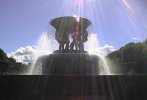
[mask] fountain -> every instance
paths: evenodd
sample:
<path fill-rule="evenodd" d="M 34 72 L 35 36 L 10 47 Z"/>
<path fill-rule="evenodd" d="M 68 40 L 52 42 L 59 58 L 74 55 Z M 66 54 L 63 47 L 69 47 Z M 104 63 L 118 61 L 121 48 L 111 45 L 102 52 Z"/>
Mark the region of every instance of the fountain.
<path fill-rule="evenodd" d="M 59 50 L 55 50 L 55 51 L 51 53 L 48 51 L 47 34 L 43 34 L 41 38 L 41 48 L 40 54 L 46 55 L 39 57 L 34 65 L 33 74 L 36 75 L 30 76 L 0 76 L 1 81 L 0 84 L 0 99 L 5 100 L 15 99 L 18 100 L 100 100 L 131 100 L 129 99 L 137 100 L 146 98 L 146 90 L 147 85 L 145 84 L 147 80 L 146 76 L 142 75 L 134 75 L 136 76 L 130 75 L 110 75 L 109 68 L 106 61 L 100 53 L 95 54 L 95 48 L 92 47 L 93 40 L 88 48 L 91 50 L 86 50 L 84 46 L 84 42 L 92 39 L 88 38 L 89 32 L 87 32 L 87 28 L 92 24 L 88 19 L 84 18 L 80 18 L 77 20 L 73 17 L 60 17 L 54 19 L 49 22 L 56 30 L 54 33 L 55 39 L 59 44 Z M 69 35 L 73 36 L 70 40 Z"/>
<path fill-rule="evenodd" d="M 56 41 L 59 43 L 59 50 L 56 50 L 51 54 L 47 56 L 45 56 L 39 57 L 34 66 L 34 70 L 33 73 L 34 75 L 37 71 L 38 73 L 37 68 L 41 67 L 42 69 L 42 75 L 48 75 L 66 76 L 77 76 L 98 75 L 99 73 L 99 57 L 96 55 L 89 55 L 89 54 L 84 48 L 84 44 L 87 40 L 88 41 L 88 33 L 87 29 L 91 24 L 91 23 L 88 19 L 80 17 L 78 21 L 75 17 L 65 16 L 67 17 L 62 17 L 56 18 L 51 20 L 50 23 L 55 29 L 56 30 L 54 34 L 55 36 Z M 69 36 L 73 37 L 71 38 L 73 39 L 69 39 Z"/>

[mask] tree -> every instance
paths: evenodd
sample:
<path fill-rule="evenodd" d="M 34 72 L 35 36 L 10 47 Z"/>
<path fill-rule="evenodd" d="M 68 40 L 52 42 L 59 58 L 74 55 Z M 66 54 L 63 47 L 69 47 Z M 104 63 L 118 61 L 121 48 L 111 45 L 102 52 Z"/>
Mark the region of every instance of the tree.
<path fill-rule="evenodd" d="M 146 45 L 147 45 L 147 38 L 143 43 Z"/>
<path fill-rule="evenodd" d="M 0 50 L 0 74 L 6 74 L 8 72 L 9 66 L 9 60 L 6 54 L 7 53 L 3 53 L 5 52 L 1 49 Z"/>
<path fill-rule="evenodd" d="M 122 70 L 125 69 L 123 73 L 124 73 L 128 70 L 132 70 L 131 71 L 133 70 L 133 74 L 134 73 L 144 74 L 147 73 L 147 67 L 146 69 L 147 63 L 147 40 L 143 41 L 145 42 L 139 43 L 131 43 L 127 44 L 123 47 L 121 48 L 117 51 L 113 52 L 109 54 L 108 54 L 106 58 L 109 58 L 114 64 L 116 63 L 120 65 Z"/>
<path fill-rule="evenodd" d="M 6 53 L 1 49 L 0 50 L 0 75 L 11 74 L 20 74 L 22 72 L 26 71 L 28 68 L 28 66 L 24 64 L 16 62 L 16 60 L 12 58 L 8 58 Z"/>

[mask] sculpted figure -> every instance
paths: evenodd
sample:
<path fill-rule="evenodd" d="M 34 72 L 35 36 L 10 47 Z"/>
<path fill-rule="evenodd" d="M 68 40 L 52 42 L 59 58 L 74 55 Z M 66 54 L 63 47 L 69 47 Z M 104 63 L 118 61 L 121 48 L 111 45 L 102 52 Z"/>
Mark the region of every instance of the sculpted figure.
<path fill-rule="evenodd" d="M 59 50 L 69 50 L 69 42 L 70 44 L 69 38 L 69 34 L 68 33 L 64 33 L 56 32 L 55 37 L 59 44 Z"/>
<path fill-rule="evenodd" d="M 71 44 L 70 43 L 70 48 L 72 51 L 75 46 L 76 50 L 80 49 L 78 47 L 78 46 L 80 34 L 79 33 L 79 28 L 77 26 L 76 29 L 74 33 L 72 34 L 72 38 L 73 40 Z"/>
<path fill-rule="evenodd" d="M 76 27 L 76 30 L 72 35 L 73 40 L 71 44 L 70 45 L 70 49 L 73 50 L 74 46 L 76 50 L 79 50 L 84 51 L 84 44 L 88 39 L 88 32 L 86 30 L 82 30 L 78 27 Z"/>
<path fill-rule="evenodd" d="M 59 49 L 60 51 L 65 50 L 69 51 L 69 42 L 70 44 L 69 38 L 69 34 L 72 34 L 72 41 L 70 45 L 70 50 L 73 50 L 75 47 L 75 50 L 79 50 L 84 51 L 84 43 L 88 40 L 87 36 L 88 38 L 88 32 L 86 30 L 91 24 L 91 23 L 88 19 L 80 17 L 78 21 L 77 20 L 75 17 L 65 16 L 66 17 L 62 17 L 56 18 L 50 21 L 50 24 L 56 29 L 55 38 L 59 44 Z"/>
<path fill-rule="evenodd" d="M 78 45 L 79 49 L 79 50 L 83 51 L 84 49 L 84 44 L 88 39 L 88 32 L 86 30 L 80 33 L 79 41 L 78 39 L 79 43 Z"/>

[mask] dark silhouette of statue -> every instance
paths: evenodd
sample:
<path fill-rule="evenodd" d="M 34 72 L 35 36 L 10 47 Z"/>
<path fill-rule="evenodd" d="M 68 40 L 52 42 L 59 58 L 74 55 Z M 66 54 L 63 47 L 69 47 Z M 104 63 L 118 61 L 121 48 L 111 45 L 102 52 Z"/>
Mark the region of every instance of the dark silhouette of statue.
<path fill-rule="evenodd" d="M 57 41 L 59 44 L 59 50 L 69 50 L 69 42 L 70 44 L 69 38 L 69 34 L 67 33 L 61 34 L 60 32 L 56 32 L 55 35 L 55 37 Z"/>
<path fill-rule="evenodd" d="M 77 22 L 77 26 L 74 33 L 72 34 L 72 38 L 73 40 L 71 44 L 70 43 L 70 48 L 72 51 L 75 45 L 76 50 L 84 51 L 84 44 L 88 39 L 88 34 L 87 29 L 86 31 L 87 26 L 84 26 L 82 20 L 83 20 L 81 17 L 79 22 Z"/>
<path fill-rule="evenodd" d="M 79 42 L 78 47 L 79 45 L 79 50 L 82 50 L 83 52 L 84 48 L 84 44 L 88 39 L 88 32 L 86 30 L 85 32 L 81 32 L 79 39 Z"/>
<path fill-rule="evenodd" d="M 80 36 L 79 27 L 77 26 L 75 31 L 76 32 L 72 33 L 72 38 L 73 40 L 71 44 L 70 45 L 70 50 L 73 50 L 74 47 L 74 45 L 77 51 L 79 49 L 78 44 L 79 44 L 79 40 Z"/>
<path fill-rule="evenodd" d="M 50 24 L 56 29 L 55 38 L 59 44 L 59 51 L 65 51 L 63 50 L 69 51 L 69 47 L 73 52 L 75 46 L 75 50 L 84 51 L 84 43 L 88 40 L 87 36 L 88 38 L 88 33 L 86 29 L 87 29 L 90 24 L 91 26 L 91 22 L 88 19 L 79 17 L 79 21 L 74 17 L 58 17 L 60 18 L 56 18 L 52 20 L 51 20 Z M 72 42 L 70 43 L 69 37 L 70 33 L 72 36 Z"/>

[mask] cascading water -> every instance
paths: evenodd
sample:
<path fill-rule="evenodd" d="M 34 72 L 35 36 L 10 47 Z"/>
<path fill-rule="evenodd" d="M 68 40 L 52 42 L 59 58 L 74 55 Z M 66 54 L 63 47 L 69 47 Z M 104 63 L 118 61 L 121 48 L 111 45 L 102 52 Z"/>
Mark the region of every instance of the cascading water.
<path fill-rule="evenodd" d="M 54 39 L 54 35 L 52 35 L 47 32 L 43 32 L 39 39 L 37 46 L 38 47 L 37 51 L 38 50 L 35 54 L 35 59 L 30 71 L 30 74 L 41 75 L 42 73 L 42 67 L 41 69 L 42 66 L 41 59 L 39 59 L 40 57 L 51 54 L 54 50 L 55 48 L 56 50 L 57 45 L 56 41 L 52 40 Z M 53 44 L 55 45 L 52 45 Z"/>
<path fill-rule="evenodd" d="M 111 73 L 108 65 L 107 64 L 107 60 L 106 62 L 105 55 L 107 55 L 102 53 L 104 52 L 100 50 L 102 49 L 98 49 L 100 48 L 98 42 L 97 34 L 93 33 L 89 35 L 89 40 L 88 38 L 89 42 L 88 40 L 86 44 L 85 42 L 86 50 L 90 53 L 88 54 L 97 55 L 99 58 L 99 67 L 100 75 L 110 75 Z"/>
<path fill-rule="evenodd" d="M 35 60 L 33 65 L 32 66 L 30 73 L 30 74 L 37 75 L 42 75 L 42 61 L 43 57 L 44 57 L 52 53 L 53 53 L 54 50 L 58 49 L 57 46 L 58 45 L 56 41 L 55 42 L 55 38 L 54 35 L 51 34 L 47 32 L 44 32 L 41 36 L 38 43 L 38 52 L 34 55 L 36 55 L 36 60 Z M 99 50 L 99 48 L 97 36 L 95 33 L 91 33 L 88 38 L 89 41 L 85 43 L 85 50 L 89 52 L 90 55 L 97 55 L 99 58 L 99 67 L 98 65 L 99 69 L 100 75 L 108 75 L 112 74 L 110 72 L 109 66 L 108 68 L 107 62 L 105 58 L 105 55 L 100 52 L 102 52 L 100 48 Z"/>

